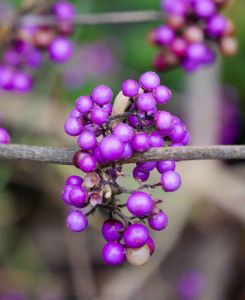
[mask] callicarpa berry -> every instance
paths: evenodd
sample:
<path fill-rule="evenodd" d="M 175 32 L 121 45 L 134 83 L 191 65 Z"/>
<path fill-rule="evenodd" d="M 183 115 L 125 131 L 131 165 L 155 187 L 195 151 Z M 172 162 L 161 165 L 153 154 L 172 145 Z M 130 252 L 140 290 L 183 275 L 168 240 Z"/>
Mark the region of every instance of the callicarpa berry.
<path fill-rule="evenodd" d="M 165 229 L 169 220 L 160 207 L 161 200 L 156 200 L 149 194 L 149 190 L 160 187 L 166 192 L 172 192 L 178 189 L 181 183 L 180 175 L 175 172 L 176 162 L 171 160 L 155 161 L 139 161 L 132 170 L 132 177 L 139 186 L 134 191 L 120 185 L 120 178 L 126 175 L 123 166 L 123 160 L 127 160 L 157 147 L 180 147 L 188 144 L 190 140 L 190 134 L 179 118 L 166 111 L 161 111 L 157 106 L 167 103 L 171 97 L 171 92 L 166 86 L 160 85 L 160 79 L 156 73 L 150 71 L 143 74 L 138 81 L 131 79 L 125 81 L 122 86 L 122 91 L 116 99 L 115 105 L 112 109 L 112 93 L 109 87 L 102 85 L 95 87 L 89 96 L 79 96 L 65 124 L 66 133 L 77 138 L 79 150 L 74 154 L 73 162 L 76 167 L 87 174 L 83 179 L 79 176 L 69 176 L 61 195 L 65 204 L 74 207 L 78 210 L 69 215 L 67 221 L 68 228 L 76 232 L 83 231 L 87 226 L 87 216 L 94 214 L 99 207 L 108 212 L 108 217 L 102 226 L 102 235 L 107 242 L 102 251 L 102 260 L 109 265 L 117 265 L 127 261 L 132 265 L 139 266 L 146 263 L 155 250 L 155 246 L 147 228 L 143 223 L 148 223 L 150 228 L 157 231 Z M 156 169 L 160 173 L 158 182 L 153 184 L 147 184 L 150 174 Z M 119 194 L 129 193 L 126 203 L 122 203 Z M 117 112 L 125 106 L 125 111 Z M 86 217 L 82 211 L 86 209 Z M 145 158 L 150 153 L 145 153 Z"/>
<path fill-rule="evenodd" d="M 113 219 L 109 219 L 105 221 L 102 227 L 102 233 L 104 238 L 109 242 L 114 242 L 119 241 L 122 239 L 124 226 L 122 222 L 118 220 Z"/>
<path fill-rule="evenodd" d="M 6 129 L 5 129 L 1 127 L 0 128 L 0 144 L 10 144 L 11 140 L 10 136 Z"/>
<path fill-rule="evenodd" d="M 216 61 L 215 46 L 218 45 L 223 56 L 232 56 L 236 54 L 238 50 L 238 44 L 236 38 L 234 38 L 235 28 L 234 23 L 219 12 L 223 8 L 227 5 L 227 1 L 221 0 L 197 0 L 193 1 L 175 0 L 161 0 L 161 6 L 167 21 L 167 25 L 161 25 L 151 31 L 148 38 L 149 42 L 159 48 L 159 53 L 154 61 L 155 68 L 160 71 L 166 71 L 172 68 L 181 67 L 187 72 L 194 72 L 205 66 L 211 65 Z"/>
<path fill-rule="evenodd" d="M 52 42 L 49 47 L 49 57 L 52 62 L 57 63 L 64 63 L 68 61 L 71 57 L 73 52 L 73 46 L 71 42 L 66 38 L 62 37 L 56 37 Z"/>
<path fill-rule="evenodd" d="M 129 197 L 127 201 L 127 207 L 130 212 L 134 215 L 140 217 L 142 217 L 151 213 L 153 208 L 153 201 L 151 197 L 151 196 L 146 193 L 139 191 L 137 192 L 133 192 Z"/>
<path fill-rule="evenodd" d="M 86 216 L 83 215 L 82 212 L 78 211 L 73 211 L 75 212 L 71 212 L 68 216 L 66 222 L 68 229 L 69 229 L 74 232 L 79 232 L 83 231 L 87 228 L 88 224 L 88 220 L 87 220 Z"/>
<path fill-rule="evenodd" d="M 125 251 L 124 247 L 120 244 L 115 242 L 108 242 L 103 248 L 102 253 L 102 257 L 105 262 L 106 263 L 110 265 L 117 265 L 122 264 L 125 260 Z"/>
<path fill-rule="evenodd" d="M 162 230 L 166 228 L 168 224 L 168 218 L 166 214 L 162 211 L 158 211 L 160 212 L 153 214 L 148 218 L 148 222 L 151 228 L 157 231 L 158 231 Z"/>

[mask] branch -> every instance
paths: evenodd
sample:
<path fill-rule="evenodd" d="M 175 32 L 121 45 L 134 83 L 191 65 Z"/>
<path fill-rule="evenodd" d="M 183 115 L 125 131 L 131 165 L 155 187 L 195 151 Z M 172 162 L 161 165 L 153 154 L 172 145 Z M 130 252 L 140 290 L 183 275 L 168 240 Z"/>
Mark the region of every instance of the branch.
<path fill-rule="evenodd" d="M 154 11 L 134 11 L 130 12 L 116 12 L 108 13 L 92 14 L 88 14 L 76 15 L 73 24 L 76 25 L 89 25 L 110 24 L 133 23 L 159 21 L 163 20 L 164 17 L 162 12 Z M 20 19 L 20 24 L 44 25 L 57 25 L 57 20 L 52 16 L 46 16 L 30 15 L 24 17 Z"/>
<path fill-rule="evenodd" d="M 159 148 L 154 148 L 144 153 L 138 153 L 128 160 L 124 161 L 120 161 L 120 163 L 125 164 L 148 161 L 171 160 L 212 160 L 235 159 L 245 159 L 245 146 L 191 146 L 193 147 Z M 13 144 L 8 145 L 0 145 L 0 159 L 5 160 L 21 160 L 45 163 L 51 163 L 67 165 L 72 165 L 73 155 L 79 149 L 75 147 L 66 148 L 44 147 L 23 145 Z"/>

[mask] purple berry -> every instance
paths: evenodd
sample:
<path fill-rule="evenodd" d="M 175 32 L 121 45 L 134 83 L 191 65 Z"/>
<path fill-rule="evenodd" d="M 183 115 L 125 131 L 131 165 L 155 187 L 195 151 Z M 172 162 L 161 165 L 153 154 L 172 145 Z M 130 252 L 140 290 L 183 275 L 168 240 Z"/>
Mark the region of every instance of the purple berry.
<path fill-rule="evenodd" d="M 168 224 L 168 218 L 166 214 L 162 211 L 161 210 L 157 213 L 152 215 L 148 218 L 148 222 L 151 228 L 157 231 L 160 231 L 166 228 Z"/>
<path fill-rule="evenodd" d="M 70 213 L 69 214 L 67 218 L 66 222 L 68 229 L 69 229 L 74 232 L 80 232 L 84 231 L 87 227 L 88 225 L 88 221 L 85 215 L 83 215 L 83 213 L 79 211 L 74 211 Z"/>
<path fill-rule="evenodd" d="M 155 244 L 152 238 L 151 239 L 150 235 L 147 241 L 147 245 L 150 251 L 150 255 L 152 255 L 155 251 Z"/>
<path fill-rule="evenodd" d="M 91 121 L 95 124 L 98 125 L 102 126 L 107 120 L 108 116 L 107 112 L 102 108 L 98 106 L 97 106 L 93 108 L 91 113 L 90 116 Z"/>
<path fill-rule="evenodd" d="M 165 46 L 170 44 L 173 40 L 175 36 L 174 31 L 167 25 L 160 25 L 155 31 L 154 35 L 155 35 L 154 39 L 156 44 L 160 46 Z"/>
<path fill-rule="evenodd" d="M 133 115 L 131 115 L 128 117 L 128 121 L 130 125 L 134 128 L 135 128 L 139 125 L 139 121 L 137 117 Z"/>
<path fill-rule="evenodd" d="M 112 91 L 108 86 L 104 85 L 99 85 L 92 91 L 91 96 L 94 102 L 99 105 L 104 105 L 109 103 L 112 99 L 113 95 Z"/>
<path fill-rule="evenodd" d="M 125 243 L 127 247 L 132 248 L 138 248 L 146 244 L 148 240 L 149 236 L 148 230 L 144 225 L 140 224 L 132 224 L 131 226 L 130 224 L 124 232 L 123 237 Z"/>
<path fill-rule="evenodd" d="M 217 14 L 208 20 L 206 31 L 207 30 L 208 35 L 214 38 L 218 38 L 221 36 L 222 36 L 226 29 L 227 23 L 227 21 L 225 17 L 221 15 Z"/>
<path fill-rule="evenodd" d="M 156 102 L 154 98 L 151 93 L 144 93 L 139 95 L 137 102 L 137 106 L 140 112 L 148 112 L 156 109 Z"/>
<path fill-rule="evenodd" d="M 68 205 L 72 205 L 70 200 L 69 195 L 70 192 L 73 187 L 73 185 L 69 184 L 71 185 L 65 185 L 65 186 L 62 191 L 61 196 L 62 200 Z"/>
<path fill-rule="evenodd" d="M 163 147 L 164 145 L 164 141 L 161 135 L 157 132 L 153 132 L 149 135 L 150 145 L 152 147 Z"/>
<path fill-rule="evenodd" d="M 138 133 L 136 133 L 132 139 L 131 144 L 132 142 L 132 147 L 135 151 L 139 152 L 143 152 L 147 151 L 150 147 L 149 138 L 147 134 L 142 132 Z"/>
<path fill-rule="evenodd" d="M 140 167 L 143 171 L 147 171 L 148 172 L 154 170 L 157 164 L 156 162 L 148 161 L 150 162 L 138 163 L 137 166 Z"/>
<path fill-rule="evenodd" d="M 114 136 L 110 135 L 111 136 L 106 136 L 106 137 L 102 139 L 99 145 L 99 149 L 101 153 L 101 154 L 106 161 L 114 161 L 120 159 L 123 153 L 125 148 L 125 144 L 118 138 Z"/>
<path fill-rule="evenodd" d="M 129 97 L 134 97 L 138 95 L 139 89 L 139 85 L 137 81 L 130 79 L 125 81 L 124 81 L 122 85 L 122 92 L 124 96 Z"/>
<path fill-rule="evenodd" d="M 89 154 L 85 154 L 82 158 L 82 159 L 78 161 L 78 165 L 81 170 L 86 173 L 88 173 L 92 172 L 96 169 L 97 165 L 97 161 L 96 160 L 93 156 Z"/>
<path fill-rule="evenodd" d="M 71 57 L 73 52 L 73 47 L 72 42 L 68 39 L 64 37 L 56 37 L 52 42 L 49 47 L 49 59 L 55 63 L 64 63 L 68 61 Z"/>
<path fill-rule="evenodd" d="M 75 9 L 72 3 L 68 2 L 70 1 L 60 0 L 62 1 L 57 1 L 53 6 L 53 12 L 56 18 L 60 21 L 71 21 L 74 19 L 75 15 Z"/>
<path fill-rule="evenodd" d="M 76 118 L 68 118 L 65 123 L 64 128 L 66 133 L 71 136 L 76 136 L 80 135 L 83 129 L 83 125 L 80 119 Z"/>
<path fill-rule="evenodd" d="M 172 130 L 174 125 L 173 124 L 173 119 L 172 115 L 168 112 L 164 111 L 159 111 L 155 117 L 155 122 L 156 126 L 161 134 L 165 136 L 169 135 L 170 134 Z"/>
<path fill-rule="evenodd" d="M 184 145 L 188 145 L 189 144 L 191 140 L 191 136 L 189 132 L 186 132 L 186 133 L 182 141 L 180 142 Z"/>
<path fill-rule="evenodd" d="M 141 180 L 139 181 L 144 182 L 148 180 L 150 174 L 149 171 L 145 171 L 140 168 L 141 167 L 136 166 L 133 170 L 133 177 L 137 180 Z"/>
<path fill-rule="evenodd" d="M 166 171 L 168 172 L 164 172 L 161 177 L 161 183 L 162 187 L 165 192 L 173 192 L 177 190 L 180 187 L 181 183 L 181 178 L 179 174 L 177 172 L 173 171 Z"/>
<path fill-rule="evenodd" d="M 88 96 L 80 96 L 76 101 L 75 105 L 77 110 L 82 114 L 87 114 L 91 109 L 93 105 L 92 99 Z"/>
<path fill-rule="evenodd" d="M 114 219 L 109 219 L 105 221 L 102 227 L 102 233 L 104 238 L 109 242 L 113 242 L 120 241 L 123 235 L 123 232 L 124 226 L 122 222 L 118 220 Z"/>
<path fill-rule="evenodd" d="M 10 144 L 11 140 L 10 136 L 6 129 L 5 129 L 1 127 L 0 128 L 0 144 Z"/>
<path fill-rule="evenodd" d="M 106 103 L 108 104 L 103 105 L 103 107 L 102 107 L 107 114 L 110 115 L 111 115 L 113 108 L 111 103 Z"/>
<path fill-rule="evenodd" d="M 171 160 L 165 160 L 161 161 L 157 162 L 157 163 L 156 167 L 159 173 L 161 174 L 168 171 L 173 171 L 175 170 L 175 166 L 176 166 L 175 162 Z"/>
<path fill-rule="evenodd" d="M 145 73 L 140 77 L 139 83 L 140 81 L 140 85 L 144 90 L 148 91 L 151 91 L 156 88 L 156 87 L 160 85 L 160 79 L 158 75 L 154 72 L 150 71 Z"/>
<path fill-rule="evenodd" d="M 124 248 L 121 244 L 114 242 L 109 242 L 105 244 L 102 251 L 102 258 L 104 261 L 106 263 L 110 265 L 118 265 L 124 262 L 125 260 L 125 252 Z"/>
<path fill-rule="evenodd" d="M 194 11 L 197 16 L 201 18 L 209 18 L 215 14 L 216 12 L 216 7 L 214 2 L 210 0 L 204 0 L 200 1 L 195 1 L 194 4 Z"/>
<path fill-rule="evenodd" d="M 170 137 L 171 141 L 174 143 L 178 143 L 182 141 L 186 134 L 186 131 L 185 127 L 182 123 L 178 123 L 174 125 L 174 128 L 169 137 Z"/>
<path fill-rule="evenodd" d="M 125 143 L 125 146 L 124 151 L 121 157 L 121 159 L 127 160 L 128 159 L 133 156 L 133 151 L 132 147 L 130 143 Z"/>
<path fill-rule="evenodd" d="M 74 176 L 69 176 L 66 181 L 66 185 L 76 185 L 81 186 L 83 182 L 83 180 L 80 176 L 72 175 Z"/>
<path fill-rule="evenodd" d="M 78 140 L 78 144 L 82 150 L 91 150 L 95 148 L 97 143 L 96 137 L 95 134 L 90 131 L 83 131 L 79 137 Z"/>
<path fill-rule="evenodd" d="M 153 96 L 154 96 L 158 104 L 164 104 L 168 103 L 168 102 L 171 98 L 171 92 L 169 88 L 165 86 L 159 86 L 155 88 L 153 92 Z"/>
<path fill-rule="evenodd" d="M 134 131 L 132 127 L 124 123 L 120 123 L 114 127 L 113 130 L 113 134 L 123 142 L 129 142 L 132 138 L 134 134 Z"/>
<path fill-rule="evenodd" d="M 87 192 L 84 187 L 79 186 L 75 185 L 77 186 L 73 186 L 71 190 L 70 189 L 69 197 L 71 205 L 73 205 L 78 208 L 84 208 L 82 207 L 86 206 L 87 198 Z"/>
<path fill-rule="evenodd" d="M 135 192 L 133 192 L 129 197 L 127 201 L 127 209 L 134 215 L 138 217 L 142 217 L 151 213 L 153 208 L 153 201 L 150 195 L 146 193 L 139 191 Z"/>
<path fill-rule="evenodd" d="M 81 118 L 82 116 L 82 114 L 75 108 L 70 112 L 69 117 L 74 118 Z"/>
<path fill-rule="evenodd" d="M 24 93 L 28 92 L 32 89 L 33 83 L 33 81 L 30 75 L 26 73 L 20 72 L 16 73 L 15 74 L 13 77 L 13 80 L 12 85 L 13 83 L 13 88 L 15 91 Z"/>

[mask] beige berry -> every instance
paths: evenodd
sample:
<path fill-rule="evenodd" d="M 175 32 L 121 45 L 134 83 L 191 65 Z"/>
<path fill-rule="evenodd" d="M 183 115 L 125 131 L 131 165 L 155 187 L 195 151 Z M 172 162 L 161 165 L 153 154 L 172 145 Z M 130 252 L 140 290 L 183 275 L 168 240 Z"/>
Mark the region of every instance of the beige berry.
<path fill-rule="evenodd" d="M 223 55 L 228 57 L 233 56 L 237 53 L 238 49 L 238 43 L 236 39 L 232 37 L 226 36 L 228 37 L 223 37 L 220 42 L 220 48 Z"/>
<path fill-rule="evenodd" d="M 145 265 L 148 261 L 150 257 L 150 251 L 148 246 L 146 245 L 136 249 L 130 248 L 126 248 L 126 255 L 127 261 L 131 264 L 135 266 L 141 266 Z"/>
<path fill-rule="evenodd" d="M 187 41 L 191 43 L 202 42 L 204 38 L 204 36 L 203 32 L 199 27 L 195 26 L 190 26 L 186 28 L 184 32 L 184 36 Z"/>
<path fill-rule="evenodd" d="M 184 27 L 185 22 L 185 18 L 183 16 L 177 15 L 171 15 L 169 16 L 168 16 L 167 20 L 167 24 L 174 30 L 178 30 L 182 29 L 183 25 Z"/>

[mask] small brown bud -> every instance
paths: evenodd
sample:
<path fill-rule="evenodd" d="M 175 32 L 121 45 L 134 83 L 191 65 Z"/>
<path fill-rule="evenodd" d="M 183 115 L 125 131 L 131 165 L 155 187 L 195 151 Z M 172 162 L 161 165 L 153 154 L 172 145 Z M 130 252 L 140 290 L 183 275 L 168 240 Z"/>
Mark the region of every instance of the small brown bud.
<path fill-rule="evenodd" d="M 50 28 L 44 28 L 46 29 L 41 29 L 36 32 L 34 38 L 34 43 L 37 47 L 46 48 L 49 46 L 53 39 L 55 34 L 54 30 Z"/>
<path fill-rule="evenodd" d="M 102 198 L 102 192 L 91 192 L 90 194 L 89 192 L 89 197 L 91 206 L 94 207 L 100 204 L 102 204 L 103 199 Z"/>

